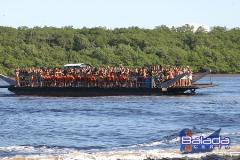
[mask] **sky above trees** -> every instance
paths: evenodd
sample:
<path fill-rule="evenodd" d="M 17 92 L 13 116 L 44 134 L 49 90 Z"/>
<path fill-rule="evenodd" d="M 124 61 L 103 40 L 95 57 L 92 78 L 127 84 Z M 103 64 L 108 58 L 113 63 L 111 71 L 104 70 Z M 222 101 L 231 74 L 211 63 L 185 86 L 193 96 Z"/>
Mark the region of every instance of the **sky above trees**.
<path fill-rule="evenodd" d="M 206 28 L 210 26 L 225 26 L 229 28 L 232 28 L 240 26 L 240 1 L 236 0 L 155 0 L 40 0 L 36 1 L 28 0 L 2 0 L 0 7 L 0 26 L 7 26 L 15 27 L 24 26 L 32 27 L 37 26 L 53 26 L 57 27 L 72 26 L 75 28 L 90 27 L 97 27 L 99 26 L 109 28 L 115 28 L 135 26 L 143 28 L 152 28 L 163 24 L 169 26 L 180 26 L 186 24 L 190 24 L 198 26 L 201 25 L 207 26 Z"/>

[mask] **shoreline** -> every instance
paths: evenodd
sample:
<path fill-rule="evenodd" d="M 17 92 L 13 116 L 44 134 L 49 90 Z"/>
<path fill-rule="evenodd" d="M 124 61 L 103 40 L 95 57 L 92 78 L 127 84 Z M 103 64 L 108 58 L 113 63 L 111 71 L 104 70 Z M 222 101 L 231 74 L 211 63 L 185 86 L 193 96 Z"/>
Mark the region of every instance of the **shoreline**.
<path fill-rule="evenodd" d="M 215 73 L 217 74 L 213 73 L 211 74 L 206 75 L 206 77 L 240 77 L 240 73 Z M 197 73 L 192 73 L 195 74 L 199 74 Z"/>
<path fill-rule="evenodd" d="M 19 155 L 12 157 L 1 157 L 1 159 L 6 160 L 30 160 L 28 159 L 35 160 L 57 160 L 55 159 L 62 160 L 69 159 L 80 160 L 84 159 L 85 160 L 132 160 L 239 160 L 240 158 L 240 153 L 235 154 L 233 153 L 220 153 L 222 154 L 210 153 L 206 154 L 204 153 L 200 153 L 197 155 L 186 155 L 176 156 L 172 155 L 168 156 L 162 155 L 153 155 L 146 153 L 146 155 L 141 155 L 141 153 L 134 153 L 137 155 L 133 155 L 133 153 L 128 153 L 124 155 L 115 155 L 112 153 L 110 153 L 106 155 L 96 155 L 89 153 L 83 153 L 80 155 L 77 153 L 70 153 L 71 154 L 70 156 L 58 155 L 50 155 L 46 156 L 40 155 L 35 155 L 23 156 Z"/>
<path fill-rule="evenodd" d="M 188 154 L 184 154 L 180 153 L 180 151 L 176 149 L 168 150 L 168 151 L 160 149 L 146 150 L 129 150 L 107 151 L 93 152 L 79 151 L 75 151 L 64 154 L 42 155 L 41 154 L 35 155 L 26 155 L 28 156 L 21 155 L 17 155 L 13 157 L 1 157 L 5 160 L 25 160 L 29 159 L 34 160 L 54 160 L 58 159 L 63 160 L 68 159 L 83 160 L 81 159 L 88 160 L 211 160 L 215 159 L 222 160 L 220 159 L 227 160 L 239 160 L 240 158 L 240 146 L 232 146 L 229 150 L 221 149 L 217 149 L 212 152 L 198 153 Z"/>

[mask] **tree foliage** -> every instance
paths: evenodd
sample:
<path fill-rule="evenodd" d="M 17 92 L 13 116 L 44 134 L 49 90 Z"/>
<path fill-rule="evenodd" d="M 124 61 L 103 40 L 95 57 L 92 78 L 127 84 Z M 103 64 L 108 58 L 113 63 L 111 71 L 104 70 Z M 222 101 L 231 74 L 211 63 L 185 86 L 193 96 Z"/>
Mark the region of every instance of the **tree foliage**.
<path fill-rule="evenodd" d="M 156 64 L 167 65 L 188 65 L 193 67 L 194 71 L 198 71 L 204 68 L 210 68 L 214 71 L 220 73 L 240 73 L 240 28 L 229 29 L 217 26 L 212 28 L 208 33 L 203 27 L 199 27 L 195 32 L 193 26 L 187 25 L 175 28 L 176 27 L 169 28 L 163 25 L 152 29 L 142 29 L 137 27 L 108 29 L 99 27 L 97 28 L 90 28 L 74 29 L 70 26 L 61 28 L 47 27 L 36 27 L 32 28 L 24 27 L 15 28 L 7 27 L 0 27 L 0 73 L 11 74 L 15 68 L 36 67 L 60 67 L 64 64 L 69 63 L 88 63 L 95 66 L 106 65 L 115 65 L 122 64 L 126 66 L 140 66 Z"/>

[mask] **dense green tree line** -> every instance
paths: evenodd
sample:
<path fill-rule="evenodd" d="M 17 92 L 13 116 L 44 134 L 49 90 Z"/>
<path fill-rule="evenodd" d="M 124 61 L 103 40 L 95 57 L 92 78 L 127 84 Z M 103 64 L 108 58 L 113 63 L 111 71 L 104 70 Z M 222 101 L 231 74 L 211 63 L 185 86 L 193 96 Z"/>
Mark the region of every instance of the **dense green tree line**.
<path fill-rule="evenodd" d="M 211 68 L 213 71 L 221 73 L 240 73 L 240 28 L 229 29 L 222 27 L 214 27 L 208 32 L 200 26 L 195 32 L 193 26 L 187 25 L 169 28 L 163 25 L 152 29 L 142 29 L 137 27 L 108 29 L 99 27 L 97 28 L 89 28 L 75 29 L 71 27 L 56 28 L 52 27 L 36 27 L 32 28 L 22 27 L 17 28 L 5 27 L 0 27 L 0 72 L 6 74 L 11 74 L 15 68 L 34 67 L 59 67 L 67 63 L 78 63 L 82 62 L 91 64 L 95 66 L 106 65 L 117 65 L 122 64 L 126 66 L 140 66 L 156 64 L 169 65 L 188 65 L 193 67 L 194 71 L 198 71 L 202 68 Z"/>

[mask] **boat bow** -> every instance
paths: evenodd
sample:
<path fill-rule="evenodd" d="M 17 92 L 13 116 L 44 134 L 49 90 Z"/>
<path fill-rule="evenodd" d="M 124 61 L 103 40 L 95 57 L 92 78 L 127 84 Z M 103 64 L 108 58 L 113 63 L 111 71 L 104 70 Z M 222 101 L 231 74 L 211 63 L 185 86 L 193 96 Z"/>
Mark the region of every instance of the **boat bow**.
<path fill-rule="evenodd" d="M 10 85 L 16 85 L 16 81 L 13 79 L 7 76 L 0 74 L 0 79 L 1 79 L 6 82 Z"/>

